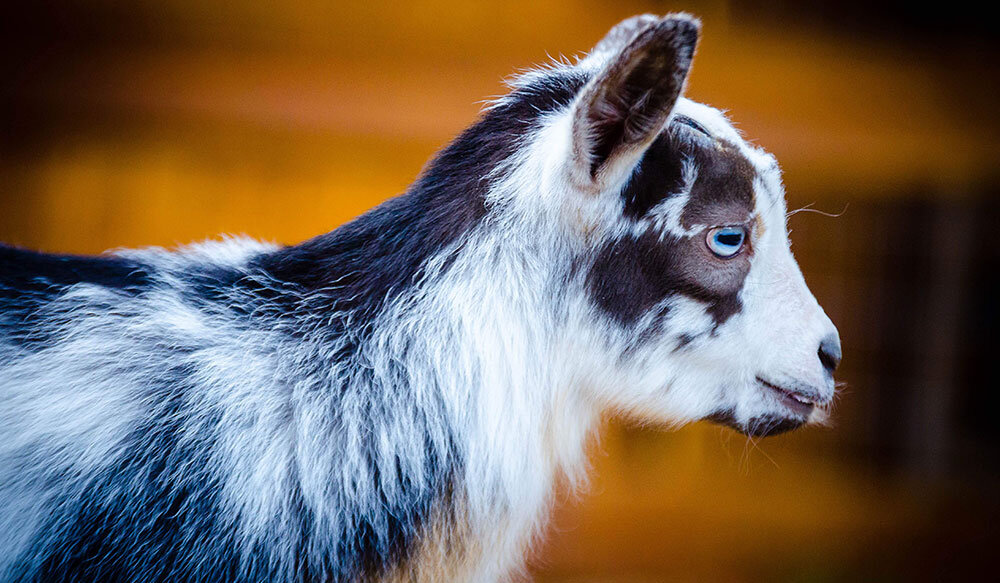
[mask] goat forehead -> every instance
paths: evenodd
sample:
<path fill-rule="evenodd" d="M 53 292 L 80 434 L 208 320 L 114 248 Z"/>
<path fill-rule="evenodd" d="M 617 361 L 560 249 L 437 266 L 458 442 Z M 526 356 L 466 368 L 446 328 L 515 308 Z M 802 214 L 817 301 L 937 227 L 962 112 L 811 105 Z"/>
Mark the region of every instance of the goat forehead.
<path fill-rule="evenodd" d="M 695 102 L 683 97 L 678 100 L 673 113 L 674 117 L 679 116 L 687 117 L 702 126 L 714 137 L 727 143 L 737 149 L 758 174 L 766 179 L 768 190 L 778 192 L 781 188 L 774 188 L 776 180 L 780 184 L 780 171 L 776 160 L 773 156 L 762 149 L 746 142 L 740 132 L 736 130 L 731 121 L 720 111 L 710 106 Z"/>
<path fill-rule="evenodd" d="M 738 145 L 707 135 L 679 118 L 674 119 L 648 149 L 622 192 L 625 217 L 641 221 L 654 220 L 676 236 L 689 235 L 700 226 L 746 223 L 754 211 L 757 186 L 759 179 L 757 170 Z"/>
<path fill-rule="evenodd" d="M 744 142 L 738 131 L 733 126 L 729 120 L 717 109 L 682 97 L 677 102 L 673 112 L 674 116 L 680 115 L 692 119 L 707 129 L 712 136 L 734 144 L 743 144 Z"/>

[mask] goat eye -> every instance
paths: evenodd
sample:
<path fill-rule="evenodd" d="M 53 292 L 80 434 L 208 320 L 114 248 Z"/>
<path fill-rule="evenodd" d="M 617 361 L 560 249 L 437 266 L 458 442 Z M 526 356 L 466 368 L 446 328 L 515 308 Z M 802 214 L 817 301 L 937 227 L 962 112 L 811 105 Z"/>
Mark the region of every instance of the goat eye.
<path fill-rule="evenodd" d="M 746 237 L 746 231 L 744 227 L 740 226 L 724 226 L 710 229 L 708 232 L 706 241 L 709 248 L 716 256 L 723 258 L 733 257 L 741 251 L 744 245 Z"/>

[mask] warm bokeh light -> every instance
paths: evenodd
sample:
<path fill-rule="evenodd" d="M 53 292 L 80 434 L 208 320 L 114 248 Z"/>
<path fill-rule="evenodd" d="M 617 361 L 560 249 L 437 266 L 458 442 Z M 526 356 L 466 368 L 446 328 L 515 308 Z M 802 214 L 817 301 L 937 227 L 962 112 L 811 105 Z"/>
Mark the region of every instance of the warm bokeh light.
<path fill-rule="evenodd" d="M 92 253 L 119 246 L 175 245 L 230 232 L 291 244 L 329 230 L 406 188 L 432 154 L 475 118 L 484 100 L 504 92 L 503 77 L 556 55 L 573 55 L 592 46 L 610 26 L 632 13 L 686 10 L 704 18 L 704 33 L 688 90 L 689 97 L 726 109 L 746 135 L 775 154 L 783 165 L 790 209 L 807 206 L 839 216 L 802 212 L 790 217 L 795 252 L 815 294 L 839 327 L 844 342 L 843 391 L 833 425 L 755 442 L 706 423 L 671 432 L 610 420 L 593 448 L 591 482 L 581 495 L 562 494 L 552 522 L 532 561 L 532 575 L 541 582 L 921 580 L 979 573 L 998 543 L 1000 434 L 994 418 L 998 402 L 992 370 L 998 313 L 989 278 L 1000 265 L 994 230 L 1000 226 L 997 50 L 992 38 L 897 16 L 860 25 L 861 2 L 848 2 L 848 17 L 834 18 L 791 2 L 765 9 L 753 2 L 523 1 L 485 4 L 446 0 L 406 4 L 287 1 L 231 3 L 182 0 L 118 2 L 63 0 L 26 7 L 22 26 L 1 40 L 0 241 L 48 251 Z"/>

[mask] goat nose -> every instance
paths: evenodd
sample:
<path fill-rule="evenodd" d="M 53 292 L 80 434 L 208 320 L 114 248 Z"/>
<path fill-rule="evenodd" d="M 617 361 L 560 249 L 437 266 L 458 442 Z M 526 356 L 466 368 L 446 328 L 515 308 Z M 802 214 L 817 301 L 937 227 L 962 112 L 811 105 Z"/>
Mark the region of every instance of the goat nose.
<path fill-rule="evenodd" d="M 840 339 L 838 334 L 834 332 L 825 337 L 820 343 L 818 351 L 818 355 L 821 362 L 828 374 L 832 375 L 842 359 L 842 352 Z"/>

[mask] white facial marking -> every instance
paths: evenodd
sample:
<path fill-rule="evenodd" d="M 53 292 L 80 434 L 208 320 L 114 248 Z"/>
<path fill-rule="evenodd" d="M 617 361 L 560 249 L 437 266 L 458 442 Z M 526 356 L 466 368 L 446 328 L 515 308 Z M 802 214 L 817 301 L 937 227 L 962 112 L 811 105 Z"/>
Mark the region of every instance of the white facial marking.
<path fill-rule="evenodd" d="M 682 162 L 682 185 L 678 192 L 666 196 L 663 201 L 652 208 L 643 219 L 637 221 L 638 231 L 646 229 L 653 229 L 661 234 L 661 236 L 672 235 L 676 237 L 692 237 L 704 229 L 705 225 L 693 225 L 689 228 L 685 228 L 682 223 L 681 218 L 690 199 L 690 194 L 698 175 L 698 168 L 692 160 L 688 159 Z"/>

